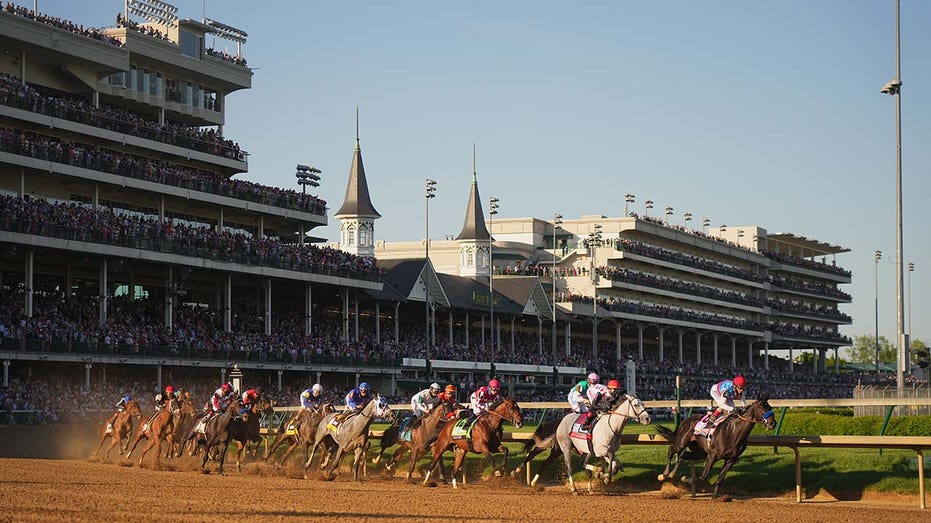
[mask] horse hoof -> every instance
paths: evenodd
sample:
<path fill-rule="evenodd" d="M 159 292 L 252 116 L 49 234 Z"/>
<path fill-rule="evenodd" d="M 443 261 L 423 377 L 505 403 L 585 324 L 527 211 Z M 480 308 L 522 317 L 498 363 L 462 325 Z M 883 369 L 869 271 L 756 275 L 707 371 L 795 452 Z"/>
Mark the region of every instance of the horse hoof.
<path fill-rule="evenodd" d="M 691 483 L 690 479 L 686 476 L 683 475 L 680 479 L 680 481 L 684 483 L 691 484 Z"/>
<path fill-rule="evenodd" d="M 494 477 L 502 477 L 502 472 L 500 470 L 496 470 L 494 473 Z"/>
<path fill-rule="evenodd" d="M 376 457 L 372 459 L 372 463 L 374 464 L 378 464 L 380 460 L 381 456 L 376 456 Z"/>
<path fill-rule="evenodd" d="M 657 480 L 660 482 L 662 482 L 666 479 L 665 478 L 664 474 L 660 474 L 657 476 Z"/>

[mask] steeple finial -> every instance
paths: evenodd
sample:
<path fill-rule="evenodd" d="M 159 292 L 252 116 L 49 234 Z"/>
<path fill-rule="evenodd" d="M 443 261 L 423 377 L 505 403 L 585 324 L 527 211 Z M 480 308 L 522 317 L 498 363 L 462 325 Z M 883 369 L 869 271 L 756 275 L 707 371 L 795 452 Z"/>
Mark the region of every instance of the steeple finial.
<path fill-rule="evenodd" d="M 474 141 L 473 143 L 473 183 L 477 183 L 476 155 L 476 145 Z"/>
<path fill-rule="evenodd" d="M 358 148 L 360 147 L 359 128 L 359 106 L 357 106 L 356 111 L 356 147 Z"/>

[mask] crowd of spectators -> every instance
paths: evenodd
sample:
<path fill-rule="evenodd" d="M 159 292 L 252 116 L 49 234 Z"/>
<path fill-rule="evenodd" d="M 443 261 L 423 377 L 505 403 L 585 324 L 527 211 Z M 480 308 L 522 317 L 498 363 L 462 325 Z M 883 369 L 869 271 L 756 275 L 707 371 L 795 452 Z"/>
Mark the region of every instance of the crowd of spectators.
<path fill-rule="evenodd" d="M 628 252 L 695 268 L 728 275 L 750 281 L 765 282 L 765 277 L 745 269 L 714 261 L 705 258 L 658 247 L 634 240 L 623 238 L 614 238 L 605 242 L 613 245 L 618 250 Z"/>
<path fill-rule="evenodd" d="M 778 253 L 764 250 L 760 252 L 771 259 L 781 263 L 809 268 L 829 272 L 843 276 L 850 277 L 852 273 L 848 270 L 844 269 L 833 264 L 829 264 L 809 259 L 782 253 Z"/>
<path fill-rule="evenodd" d="M 152 140 L 176 146 L 242 161 L 247 154 L 232 140 L 225 139 L 216 129 L 193 127 L 167 121 L 163 124 L 147 119 L 141 114 L 124 108 L 104 105 L 95 108 L 93 103 L 83 98 L 43 87 L 23 83 L 17 77 L 0 72 L 0 104 L 24 110 Z"/>
<path fill-rule="evenodd" d="M 645 286 L 712 299 L 759 307 L 764 305 L 763 301 L 755 297 L 739 292 L 681 280 L 647 273 L 630 269 L 607 266 L 603 266 L 596 269 L 599 276 L 607 278 L 611 280 Z"/>
<path fill-rule="evenodd" d="M 794 302 L 783 299 L 774 299 L 770 298 L 767 303 L 772 309 L 787 313 L 801 314 L 817 316 L 848 323 L 852 322 L 852 318 L 848 315 L 839 311 L 835 308 L 822 305 Z"/>
<path fill-rule="evenodd" d="M 770 274 L 770 281 L 772 285 L 784 289 L 790 289 L 813 293 L 814 294 L 834 297 L 843 300 L 850 300 L 851 296 L 831 285 L 817 283 L 796 278 L 792 278 L 784 276 Z"/>
<path fill-rule="evenodd" d="M 117 46 L 123 46 L 122 42 L 115 38 L 108 36 L 98 29 L 94 28 L 86 28 L 82 25 L 76 24 L 68 20 L 47 15 L 7 1 L 4 5 L 4 12 L 29 19 L 39 23 L 45 24 L 106 43 Z"/>
<path fill-rule="evenodd" d="M 22 131 L 18 129 L 0 127 L 0 151 L 62 164 L 184 188 L 196 191 L 264 204 L 275 207 L 299 210 L 318 215 L 326 215 L 326 202 L 314 196 L 271 186 L 266 186 L 252 182 L 227 178 L 212 172 L 84 144 Z"/>
<path fill-rule="evenodd" d="M 163 33 L 151 25 L 143 25 L 129 19 L 123 17 L 123 13 L 117 13 L 116 20 L 117 27 L 129 29 L 140 33 L 169 43 L 173 43 L 169 38 L 168 34 Z"/>
<path fill-rule="evenodd" d="M 176 223 L 170 218 L 160 219 L 156 216 L 139 216 L 118 213 L 111 209 L 94 210 L 90 204 L 68 203 L 54 203 L 48 200 L 0 195 L 0 230 L 79 241 L 112 245 L 246 264 L 322 274 L 333 274 L 349 277 L 372 280 L 378 277 L 378 269 L 373 259 L 354 255 L 329 247 L 285 243 L 269 237 L 255 238 L 246 234 Z"/>
<path fill-rule="evenodd" d="M 221 51 L 211 48 L 205 48 L 205 53 L 210 56 L 229 62 L 239 65 L 243 67 L 247 67 L 247 63 L 245 58 L 239 55 L 231 55 L 225 51 Z"/>
<path fill-rule="evenodd" d="M 841 334 L 834 329 L 808 325 L 801 326 L 784 322 L 771 322 L 768 327 L 774 334 L 788 338 L 798 338 L 823 341 L 837 342 L 847 345 L 851 344 L 850 338 Z"/>

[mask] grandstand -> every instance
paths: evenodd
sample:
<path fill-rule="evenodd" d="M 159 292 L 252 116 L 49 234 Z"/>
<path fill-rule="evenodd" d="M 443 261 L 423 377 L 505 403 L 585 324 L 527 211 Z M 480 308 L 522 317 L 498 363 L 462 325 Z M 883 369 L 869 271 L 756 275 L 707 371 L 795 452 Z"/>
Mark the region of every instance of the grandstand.
<path fill-rule="evenodd" d="M 159 21 L 134 22 L 131 11 L 112 28 L 92 29 L 8 3 L 0 13 L 0 43 L 7 59 L 0 63 L 0 354 L 4 364 L 3 381 L 35 379 L 44 372 L 79 376 L 85 390 L 118 379 L 131 368 L 134 388 L 150 380 L 149 392 L 171 379 L 222 381 L 235 363 L 251 381 L 281 392 L 317 380 L 340 391 L 364 378 L 391 395 L 412 390 L 435 378 L 470 387 L 494 375 L 503 378 L 512 394 L 541 399 L 562 397 L 567 386 L 590 369 L 624 377 L 630 360 L 639 374 L 628 386 L 654 400 L 672 397 L 671 377 L 682 372 L 700 376 L 690 386 L 701 397 L 712 379 L 738 371 L 762 381 L 777 378 L 785 391 L 818 385 L 825 395 L 849 397 L 859 376 L 823 378 L 827 352 L 851 343 L 837 329 L 852 321 L 837 308 L 852 298 L 838 287 L 851 281 L 851 274 L 835 264 L 844 248 L 790 234 L 770 234 L 759 226 L 690 229 L 648 216 L 585 216 L 559 222 L 530 218 L 508 218 L 486 223 L 475 172 L 467 196 L 465 225 L 456 240 L 431 241 L 427 260 L 423 241 L 378 242 L 373 224 L 380 216 L 369 193 L 357 131 L 344 201 L 334 216 L 341 226 L 337 245 L 312 245 L 314 228 L 327 224 L 326 203 L 313 195 L 248 181 L 249 154 L 223 132 L 227 96 L 251 87 L 252 74 L 239 50 L 235 56 L 204 48 L 205 34 L 244 40 L 244 34 L 217 22 L 173 18 L 169 9 Z M 815 352 L 815 367 L 800 369 L 791 359 L 801 351 Z M 776 350 L 789 352 L 789 360 L 769 357 Z"/>

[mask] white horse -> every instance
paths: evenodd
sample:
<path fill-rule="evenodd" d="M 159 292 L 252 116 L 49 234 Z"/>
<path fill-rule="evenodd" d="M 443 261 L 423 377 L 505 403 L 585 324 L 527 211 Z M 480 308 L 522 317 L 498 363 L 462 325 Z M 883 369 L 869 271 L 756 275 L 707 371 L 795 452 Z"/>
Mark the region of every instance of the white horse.
<path fill-rule="evenodd" d="M 369 427 L 375 419 L 393 419 L 394 414 L 388 405 L 386 400 L 380 395 L 376 395 L 360 412 L 341 423 L 335 433 L 328 428 L 329 422 L 337 413 L 327 414 L 319 423 L 315 436 L 315 441 L 305 465 L 304 477 L 307 478 L 307 470 L 311 463 L 317 448 L 325 438 L 329 438 L 336 443 L 337 452 L 332 465 L 325 475 L 331 478 L 345 452 L 354 451 L 353 474 L 353 479 L 358 482 L 360 466 L 365 462 L 364 455 L 369 445 Z M 326 466 L 325 461 L 320 467 Z"/>
<path fill-rule="evenodd" d="M 640 399 L 633 395 L 625 394 L 614 401 L 608 411 L 600 415 L 591 427 L 591 448 L 587 440 L 570 436 L 575 421 L 579 417 L 579 413 L 570 413 L 563 418 L 556 431 L 557 442 L 564 456 L 569 482 L 570 492 L 577 493 L 572 474 L 572 449 L 583 456 L 583 464 L 588 476 L 588 490 L 592 492 L 592 474 L 596 467 L 587 463 L 592 456 L 604 459 L 609 471 L 598 474 L 607 486 L 613 475 L 621 468 L 615 457 L 620 441 L 620 436 L 628 420 L 635 419 L 645 426 L 651 423 L 651 418 Z"/>

